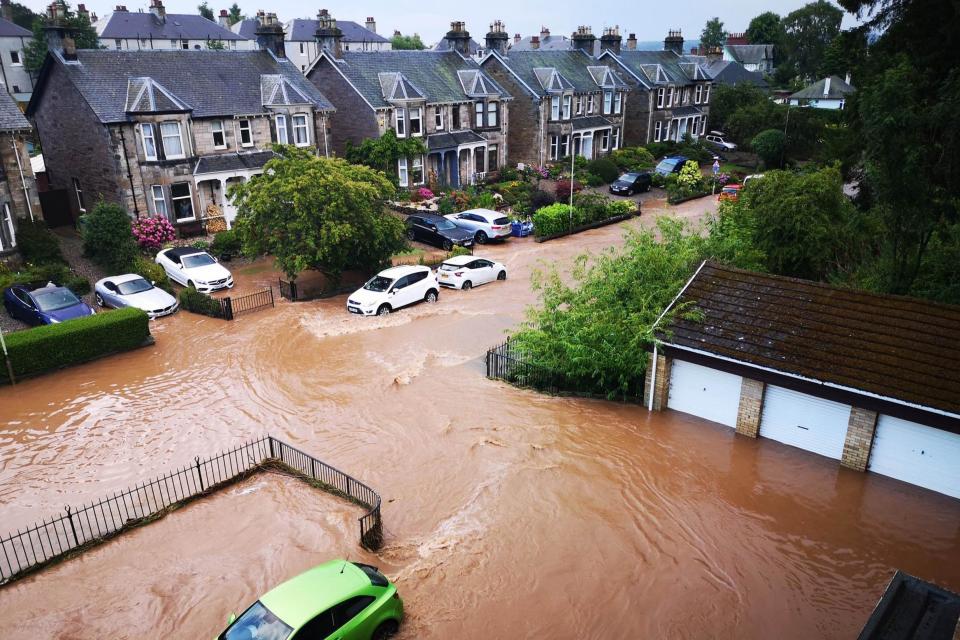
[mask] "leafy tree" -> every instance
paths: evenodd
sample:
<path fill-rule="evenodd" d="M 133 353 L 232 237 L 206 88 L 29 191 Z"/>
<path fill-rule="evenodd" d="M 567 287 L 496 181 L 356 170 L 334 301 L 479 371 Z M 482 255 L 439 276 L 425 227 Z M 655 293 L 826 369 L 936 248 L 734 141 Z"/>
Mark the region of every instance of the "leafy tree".
<path fill-rule="evenodd" d="M 722 47 L 727 37 L 727 33 L 723 28 L 723 24 L 718 17 L 714 17 L 706 22 L 706 24 L 700 35 L 700 47 L 706 49 L 710 49 Z"/>
<path fill-rule="evenodd" d="M 73 38 L 77 49 L 102 49 L 97 34 L 86 15 L 78 15 L 70 10 L 69 5 L 64 2 L 61 6 L 61 13 L 64 17 L 62 23 L 68 34 Z M 36 75 L 42 67 L 48 51 L 48 41 L 43 28 L 47 18 L 35 20 L 33 27 L 33 37 L 24 49 L 24 63 L 27 69 L 31 74 Z"/>
<path fill-rule="evenodd" d="M 210 50 L 225 50 L 225 43 L 221 40 L 207 40 L 206 44 L 206 48 Z"/>
<path fill-rule="evenodd" d="M 745 34 L 751 44 L 772 44 L 778 47 L 782 45 L 784 39 L 785 33 L 784 27 L 780 16 L 774 12 L 768 11 L 758 15 L 751 20 Z"/>
<path fill-rule="evenodd" d="M 196 7 L 200 15 L 205 18 L 212 21 L 214 20 L 213 10 L 210 8 L 207 0 L 204 0 L 201 4 Z"/>
<path fill-rule="evenodd" d="M 822 63 L 826 47 L 839 35 L 843 11 L 826 0 L 816 0 L 788 14 L 783 21 L 785 33 L 784 45 L 786 57 L 795 64 L 797 73 L 807 79 L 814 77 Z"/>
<path fill-rule="evenodd" d="M 778 129 L 767 129 L 757 134 L 751 141 L 751 147 L 758 155 L 766 168 L 778 167 L 782 166 L 785 150 L 786 136 L 782 130 Z"/>
<path fill-rule="evenodd" d="M 245 19 L 245 17 L 241 9 L 235 1 L 228 9 L 228 22 L 231 26 Z"/>
<path fill-rule="evenodd" d="M 17 2 L 11 2 L 10 6 L 12 15 L 12 22 L 28 30 L 32 30 L 34 23 L 38 18 L 43 18 L 40 14 L 34 13 L 29 7 Z"/>
<path fill-rule="evenodd" d="M 403 220 L 384 211 L 384 201 L 394 195 L 396 189 L 383 174 L 367 167 L 349 164 L 345 160 L 317 157 L 305 150 L 287 146 L 277 146 L 278 157 L 267 162 L 264 173 L 232 188 L 230 194 L 239 211 L 235 225 L 245 253 L 273 255 L 279 268 L 291 279 L 306 269 L 318 269 L 336 282 L 347 269 L 375 269 L 406 245 Z"/>
<path fill-rule="evenodd" d="M 85 217 L 83 232 L 83 250 L 85 255 L 104 268 L 115 273 L 123 273 L 132 266 L 138 254 L 138 248 L 132 232 L 130 217 L 120 205 L 101 201 Z"/>
<path fill-rule="evenodd" d="M 826 48 L 817 76 L 822 77 L 836 75 L 842 78 L 848 73 L 856 73 L 865 64 L 867 56 L 867 34 L 865 29 L 852 29 L 840 33 Z"/>
<path fill-rule="evenodd" d="M 710 125 L 719 130 L 727 131 L 727 119 L 740 108 L 764 104 L 770 101 L 767 92 L 750 83 L 742 83 L 735 85 L 718 84 L 713 87 L 710 106 Z"/>
<path fill-rule="evenodd" d="M 412 36 L 406 36 L 399 34 L 395 34 L 391 40 L 393 50 L 422 50 L 426 48 L 419 35 L 414 33 Z"/>
<path fill-rule="evenodd" d="M 397 173 L 397 165 L 400 158 L 410 158 L 428 153 L 421 138 L 398 138 L 394 130 L 390 129 L 383 135 L 378 138 L 366 138 L 359 146 L 348 142 L 345 153 L 346 160 L 354 164 L 360 164 L 381 171 L 389 176 L 396 182 L 398 178 Z"/>

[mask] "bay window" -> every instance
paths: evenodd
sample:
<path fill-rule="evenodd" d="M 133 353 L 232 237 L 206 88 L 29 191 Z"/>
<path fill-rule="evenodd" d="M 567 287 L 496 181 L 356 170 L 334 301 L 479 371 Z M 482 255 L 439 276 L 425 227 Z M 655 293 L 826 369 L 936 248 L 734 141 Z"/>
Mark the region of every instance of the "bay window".
<path fill-rule="evenodd" d="M 157 151 L 154 126 L 153 124 L 145 123 L 140 125 L 141 134 L 141 138 L 144 154 L 146 160 L 157 160 Z"/>
<path fill-rule="evenodd" d="M 583 115 L 583 101 L 582 96 L 577 96 L 575 99 L 576 105 L 575 112 L 577 116 Z"/>
<path fill-rule="evenodd" d="M 662 121 L 656 121 L 654 129 L 654 141 L 657 142 L 661 141 L 662 129 Z"/>
<path fill-rule="evenodd" d="M 444 127 L 443 107 L 439 106 L 435 106 L 434 108 L 435 126 L 436 131 L 443 131 Z"/>
<path fill-rule="evenodd" d="M 409 184 L 407 157 L 403 157 L 398 160 L 398 183 L 400 187 L 408 187 Z"/>
<path fill-rule="evenodd" d="M 249 119 L 243 119 L 238 122 L 240 145 L 246 147 L 253 146 L 251 123 Z"/>
<path fill-rule="evenodd" d="M 669 87 L 667 93 L 667 100 L 666 107 L 669 108 L 672 106 L 673 102 L 673 97 L 674 91 L 673 87 Z"/>
<path fill-rule="evenodd" d="M 410 177 L 413 185 L 421 185 L 424 183 L 423 160 L 423 155 L 419 155 L 412 158 Z"/>
<path fill-rule="evenodd" d="M 410 108 L 409 112 L 410 136 L 422 136 L 422 116 L 421 118 L 422 111 L 420 107 Z"/>
<path fill-rule="evenodd" d="M 164 196 L 163 187 L 160 185 L 152 185 L 151 190 L 154 207 L 154 212 L 157 216 L 161 216 L 166 219 L 169 219 L 169 214 L 166 201 Z"/>
<path fill-rule="evenodd" d="M 663 108 L 664 106 L 665 93 L 665 89 L 661 87 L 657 89 L 657 108 Z"/>
<path fill-rule="evenodd" d="M 709 101 L 711 86 L 710 84 L 706 84 L 705 89 L 703 101 L 704 104 L 707 104 Z"/>
<path fill-rule="evenodd" d="M 160 124 L 160 129 L 161 137 L 165 158 L 170 159 L 181 159 L 185 157 L 180 125 L 180 122 L 165 122 Z"/>
<path fill-rule="evenodd" d="M 600 146 L 602 151 L 606 151 L 609 149 L 610 137 L 610 130 L 608 129 L 601 132 Z"/>
<path fill-rule="evenodd" d="M 620 128 L 614 128 L 613 131 L 612 145 L 611 150 L 615 150 L 619 148 L 620 142 Z"/>
<path fill-rule="evenodd" d="M 171 201 L 176 221 L 181 222 L 193 220 L 195 219 L 191 188 L 189 183 L 175 183 L 171 185 Z"/>
<path fill-rule="evenodd" d="M 308 122 L 308 117 L 304 114 L 297 114 L 293 116 L 293 136 L 295 145 L 299 147 L 309 146 L 310 142 Z"/>
<path fill-rule="evenodd" d="M 571 117 L 571 112 L 572 96 L 568 95 L 563 97 L 563 119 L 568 121 Z"/>
<path fill-rule="evenodd" d="M 499 162 L 498 149 L 498 145 L 490 145 L 488 148 L 487 171 L 497 171 Z"/>
<path fill-rule="evenodd" d="M 560 156 L 558 155 L 559 151 L 559 136 L 555 135 L 550 135 L 550 158 L 553 160 L 558 160 Z"/>
<path fill-rule="evenodd" d="M 474 102 L 475 116 L 475 128 L 482 128 L 484 121 L 484 104 L 481 102 Z"/>
<path fill-rule="evenodd" d="M 277 140 L 278 144 L 289 144 L 287 124 L 287 119 L 286 115 L 277 115 L 276 118 Z"/>
<path fill-rule="evenodd" d="M 488 102 L 487 105 L 487 127 L 494 127 L 498 126 L 498 104 L 495 102 Z"/>
<path fill-rule="evenodd" d="M 560 157 L 568 157 L 570 154 L 570 135 L 562 135 L 560 139 Z"/>
<path fill-rule="evenodd" d="M 614 114 L 620 114 L 622 110 L 622 104 L 623 92 L 617 91 L 614 96 Z"/>
<path fill-rule="evenodd" d="M 703 86 L 699 84 L 696 87 L 694 95 L 694 104 L 701 104 L 702 92 Z"/>
<path fill-rule="evenodd" d="M 595 97 L 592 93 L 588 96 L 587 113 L 589 114 L 593 114 L 595 110 Z"/>

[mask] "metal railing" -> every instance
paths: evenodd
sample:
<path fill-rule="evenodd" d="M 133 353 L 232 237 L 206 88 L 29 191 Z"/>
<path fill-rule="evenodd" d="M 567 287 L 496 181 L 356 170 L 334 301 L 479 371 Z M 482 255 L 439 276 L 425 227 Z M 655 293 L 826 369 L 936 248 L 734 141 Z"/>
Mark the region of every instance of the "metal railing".
<path fill-rule="evenodd" d="M 299 477 L 314 486 L 349 500 L 369 510 L 359 518 L 361 544 L 372 550 L 382 545 L 381 498 L 373 489 L 345 473 L 271 436 L 265 436 L 204 460 L 196 456 L 194 463 L 78 508 L 65 507 L 64 512 L 0 539 L 0 585 L 8 583 L 58 560 L 97 545 L 131 528 L 148 523 L 199 497 L 207 495 L 261 470 L 276 469 Z"/>
<path fill-rule="evenodd" d="M 269 287 L 262 290 L 243 296 L 226 298 L 230 303 L 230 319 L 237 315 L 243 313 L 256 311 L 267 307 L 271 307 L 275 306 L 275 302 L 272 287 Z"/>
<path fill-rule="evenodd" d="M 361 284 L 351 284 L 334 287 L 326 283 L 319 284 L 315 282 L 305 284 L 301 282 L 279 279 L 279 291 L 281 297 L 293 301 L 306 301 L 324 298 L 328 298 L 344 294 L 351 293 L 363 285 Z"/>

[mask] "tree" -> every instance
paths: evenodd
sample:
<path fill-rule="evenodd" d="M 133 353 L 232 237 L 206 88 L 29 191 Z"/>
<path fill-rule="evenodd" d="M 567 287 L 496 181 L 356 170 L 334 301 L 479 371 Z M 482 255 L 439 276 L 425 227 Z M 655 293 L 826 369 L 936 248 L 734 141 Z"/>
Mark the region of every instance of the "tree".
<path fill-rule="evenodd" d="M 228 22 L 231 26 L 245 19 L 241 9 L 235 1 L 228 9 Z"/>
<path fill-rule="evenodd" d="M 206 43 L 206 48 L 210 50 L 222 50 L 226 49 L 225 44 L 222 40 L 208 40 Z"/>
<path fill-rule="evenodd" d="M 772 44 L 778 47 L 782 45 L 785 33 L 783 24 L 780 16 L 774 12 L 768 11 L 760 14 L 751 20 L 745 34 L 751 44 Z"/>
<path fill-rule="evenodd" d="M 700 35 L 700 47 L 703 49 L 713 49 L 722 47 L 726 39 L 727 33 L 723 28 L 723 24 L 718 17 L 714 17 L 706 22 L 706 24 Z"/>
<path fill-rule="evenodd" d="M 866 63 L 867 55 L 867 33 L 865 29 L 851 29 L 840 33 L 825 49 L 823 58 L 817 73 L 817 77 L 826 77 L 832 75 L 836 75 L 842 78 L 848 73 L 855 74 Z"/>
<path fill-rule="evenodd" d="M 396 182 L 398 178 L 397 173 L 398 160 L 402 158 L 411 158 L 426 154 L 427 150 L 421 138 L 397 138 L 395 131 L 391 129 L 378 138 L 367 138 L 357 147 L 348 141 L 345 153 L 346 160 L 354 164 L 360 164 L 382 172 L 389 176 Z"/>
<path fill-rule="evenodd" d="M 392 48 L 395 50 L 422 50 L 426 48 L 419 35 L 414 33 L 412 36 L 405 36 L 398 33 L 391 38 Z"/>
<path fill-rule="evenodd" d="M 719 84 L 713 87 L 710 105 L 710 125 L 718 130 L 727 131 L 726 125 L 729 118 L 740 108 L 769 102 L 769 96 L 765 91 L 750 83 L 740 83 L 736 85 Z"/>
<path fill-rule="evenodd" d="M 349 164 L 345 160 L 318 157 L 305 150 L 287 146 L 276 146 L 279 157 L 270 160 L 264 168 L 264 173 L 232 188 L 229 195 L 239 210 L 235 226 L 246 253 L 273 255 L 279 268 L 291 279 L 306 269 L 318 269 L 336 282 L 346 269 L 376 269 L 406 245 L 403 220 L 384 211 L 384 201 L 395 194 L 395 188 L 383 174 L 367 167 Z"/>
<path fill-rule="evenodd" d="M 751 141 L 751 147 L 758 155 L 762 161 L 765 168 L 772 168 L 782 166 L 785 148 L 786 136 L 782 130 L 778 129 L 767 129 L 757 134 Z"/>
<path fill-rule="evenodd" d="M 69 4 L 63 3 L 61 9 L 63 16 L 62 24 L 68 34 L 72 36 L 77 49 L 97 49 L 104 48 L 100 45 L 98 35 L 86 15 L 78 15 L 70 11 Z M 31 74 L 36 75 L 42 67 L 48 51 L 48 43 L 46 34 L 43 29 L 46 19 L 35 20 L 33 27 L 33 38 L 24 49 L 24 63 L 27 69 Z"/>
<path fill-rule="evenodd" d="M 34 13 L 30 8 L 17 2 L 11 2 L 10 6 L 11 12 L 12 22 L 28 30 L 32 30 L 34 23 L 38 18 L 42 18 L 41 14 Z"/>
<path fill-rule="evenodd" d="M 827 47 L 839 34 L 843 11 L 826 0 L 816 0 L 788 14 L 783 20 L 785 57 L 794 63 L 798 74 L 807 79 L 812 79 L 820 67 Z"/>
<path fill-rule="evenodd" d="M 130 217 L 120 205 L 106 202 L 101 200 L 85 218 L 83 229 L 83 250 L 85 255 L 104 268 L 115 273 L 124 273 L 130 269 L 138 255 L 137 245 L 132 230 Z"/>
<path fill-rule="evenodd" d="M 200 15 L 205 18 L 212 21 L 214 20 L 214 15 L 212 9 L 209 7 L 208 0 L 204 0 L 197 8 Z"/>

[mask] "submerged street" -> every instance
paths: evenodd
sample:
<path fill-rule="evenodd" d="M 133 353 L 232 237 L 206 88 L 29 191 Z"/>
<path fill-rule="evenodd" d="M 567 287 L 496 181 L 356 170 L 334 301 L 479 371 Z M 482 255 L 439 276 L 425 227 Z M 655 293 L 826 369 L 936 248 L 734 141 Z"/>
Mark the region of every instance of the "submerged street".
<path fill-rule="evenodd" d="M 357 508 L 281 475 L 259 475 L 82 555 L 0 589 L 0 638 L 213 638 L 231 612 L 239 612 L 268 588 L 337 555 L 376 564 L 397 584 L 407 612 L 399 638 L 706 638 L 850 638 L 857 634 L 896 568 L 955 590 L 960 589 L 960 501 L 883 477 L 841 469 L 835 462 L 770 440 L 736 437 L 732 429 L 670 411 L 652 415 L 639 405 L 539 395 L 484 378 L 484 353 L 522 320 L 525 306 L 536 301 L 529 277 L 538 264 L 568 265 L 581 252 L 620 244 L 624 229 L 654 222 L 647 212 L 642 218 L 541 244 L 526 239 L 480 248 L 476 253 L 507 264 L 510 279 L 468 291 L 443 291 L 436 305 L 418 305 L 385 317 L 354 318 L 344 310 L 345 296 L 308 303 L 277 302 L 278 307 L 225 322 L 182 312 L 151 324 L 155 345 L 0 389 L 0 536 L 57 512 L 262 435 L 272 434 L 368 483 L 383 496 L 385 547 L 375 555 L 358 547 Z M 263 262 L 238 271 L 242 290 L 276 284 L 276 274 Z M 715 202 L 710 198 L 670 209 L 678 217 L 696 218 Z"/>

